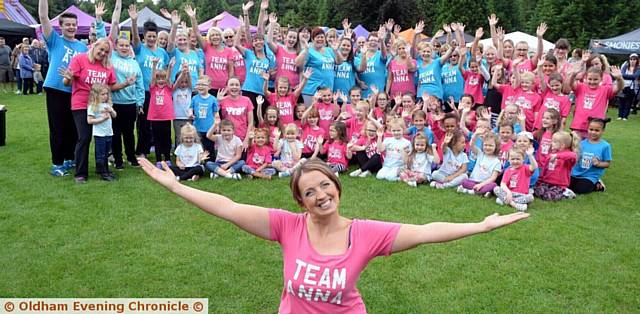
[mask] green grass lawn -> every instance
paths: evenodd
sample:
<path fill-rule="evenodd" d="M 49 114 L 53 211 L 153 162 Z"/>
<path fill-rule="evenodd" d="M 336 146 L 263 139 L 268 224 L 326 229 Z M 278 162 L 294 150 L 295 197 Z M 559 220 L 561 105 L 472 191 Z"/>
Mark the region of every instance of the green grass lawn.
<path fill-rule="evenodd" d="M 89 183 L 77 186 L 71 177 L 58 178 L 49 175 L 50 157 L 44 96 L 19 96 L 0 93 L 0 104 L 7 105 L 7 145 L 0 148 L 0 297 L 208 297 L 210 312 L 241 313 L 276 313 L 282 288 L 281 259 L 279 245 L 252 237 L 232 225 L 208 215 L 178 198 L 151 181 L 138 169 L 128 168 L 118 173 L 118 182 L 100 182 L 93 173 L 93 147 Z M 571 312 L 628 313 L 640 311 L 640 215 L 638 209 L 640 177 L 638 134 L 640 117 L 633 116 L 628 122 L 612 121 L 603 137 L 613 145 L 614 162 L 604 177 L 608 191 L 556 203 L 535 200 L 529 210 L 531 216 L 528 220 L 494 232 L 446 244 L 426 245 L 408 252 L 374 260 L 360 277 L 359 288 L 370 313 L 482 312 L 523 313 L 562 313 Z M 424 187 L 413 189 L 405 185 L 342 176 L 344 189 L 341 210 L 345 216 L 411 223 L 477 221 L 494 212 L 509 213 L 513 209 L 495 205 L 495 201 Z M 203 179 L 190 185 L 225 195 L 237 201 L 299 211 L 288 188 L 288 180 L 238 181 Z"/>

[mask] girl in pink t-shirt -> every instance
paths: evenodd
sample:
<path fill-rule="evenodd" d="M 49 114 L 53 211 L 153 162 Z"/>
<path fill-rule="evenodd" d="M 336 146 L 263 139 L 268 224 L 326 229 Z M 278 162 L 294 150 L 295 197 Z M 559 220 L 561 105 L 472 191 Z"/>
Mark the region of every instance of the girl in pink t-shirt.
<path fill-rule="evenodd" d="M 256 99 L 258 106 L 258 127 L 265 128 L 269 130 L 269 142 L 274 144 L 277 138 L 278 140 L 282 133 L 281 129 L 284 128 L 279 118 L 279 113 L 277 108 L 273 106 L 268 106 L 263 115 L 261 107 L 264 102 L 264 98 L 262 96 L 258 96 Z M 276 149 L 274 146 L 274 150 Z"/>
<path fill-rule="evenodd" d="M 317 110 L 319 114 L 319 125 L 325 132 L 327 135 L 329 131 L 329 127 L 339 115 L 339 107 L 333 102 L 331 90 L 325 87 L 319 90 L 313 105 Z"/>
<path fill-rule="evenodd" d="M 414 73 L 417 68 L 416 60 L 412 58 L 408 51 L 409 47 L 406 41 L 400 38 L 395 43 L 397 51 L 396 55 L 388 65 L 388 71 L 386 87 L 386 92 L 391 95 L 410 93 L 415 95 L 416 91 L 416 87 L 414 83 Z"/>
<path fill-rule="evenodd" d="M 246 164 L 242 166 L 242 170 L 249 178 L 254 177 L 270 180 L 272 175 L 276 173 L 275 169 L 271 167 L 273 149 L 269 144 L 269 130 L 264 128 L 258 128 L 253 131 L 253 134 L 249 134 L 249 138 L 252 138 L 250 147 L 246 159 Z"/>
<path fill-rule="evenodd" d="M 512 124 L 507 123 L 499 124 L 498 130 L 498 134 L 500 141 L 500 149 L 499 158 L 503 167 L 509 156 L 509 151 L 512 147 L 514 142 L 513 143 L 514 135 L 514 128 Z"/>
<path fill-rule="evenodd" d="M 514 103 L 520 108 L 520 112 L 525 114 L 525 127 L 527 131 L 532 131 L 535 119 L 535 115 L 539 110 L 542 100 L 540 95 L 533 91 L 533 87 L 535 76 L 532 72 L 527 72 L 520 74 L 516 71 L 515 73 L 517 85 L 519 85 L 514 96 Z"/>
<path fill-rule="evenodd" d="M 254 129 L 253 114 L 253 105 L 250 99 L 244 96 L 241 96 L 240 83 L 239 78 L 231 78 L 227 83 L 227 88 L 219 91 L 218 96 L 220 107 L 220 114 L 222 119 L 226 119 L 234 123 L 235 129 L 235 135 L 239 137 L 243 141 L 243 145 L 247 150 L 250 137 L 246 136 Z"/>
<path fill-rule="evenodd" d="M 611 70 L 612 75 L 616 78 L 616 85 L 609 85 L 601 84 L 603 73 L 599 68 L 593 67 L 587 70 L 586 79 L 586 83 L 580 83 L 575 80 L 577 72 L 572 72 L 569 78 L 569 84 L 574 92 L 576 99 L 576 103 L 574 115 L 570 128 L 578 133 L 582 138 L 586 138 L 587 134 L 588 119 L 591 117 L 598 118 L 605 118 L 608 105 L 608 100 L 614 97 L 620 91 L 624 88 L 624 83 L 620 69 L 612 65 Z"/>
<path fill-rule="evenodd" d="M 533 145 L 526 149 L 526 155 L 529 157 L 530 165 L 524 164 L 525 156 L 525 152 L 518 148 L 511 148 L 508 153 L 510 166 L 503 174 L 500 186 L 495 187 L 493 191 L 497 198 L 496 203 L 500 205 L 508 205 L 522 212 L 527 210 L 528 206 L 534 199 L 533 195 L 529 194 L 529 185 L 530 179 L 533 173 L 538 167 L 537 163 L 533 155 L 534 151 Z"/>
<path fill-rule="evenodd" d="M 291 85 L 289 80 L 285 75 L 276 79 L 276 93 L 270 92 L 268 88 L 269 74 L 263 71 L 262 76 L 264 80 L 263 90 L 265 97 L 271 106 L 275 106 L 278 110 L 278 116 L 281 124 L 281 128 L 294 121 L 294 117 L 293 112 L 298 99 L 303 89 L 312 73 L 313 69 L 309 68 L 303 74 L 302 79 L 294 91 L 291 93 Z"/>
<path fill-rule="evenodd" d="M 476 104 L 484 104 L 484 96 L 482 91 L 484 82 L 490 78 L 487 70 L 481 62 L 481 56 L 478 57 L 478 59 L 474 59 L 469 62 L 469 68 L 468 70 L 464 68 L 465 60 L 466 53 L 461 53 L 461 59 L 459 63 L 459 68 L 463 75 L 464 81 L 464 94 L 468 94 L 472 95 L 474 99 Z M 467 49 L 461 49 L 464 51 Z"/>
<path fill-rule="evenodd" d="M 541 169 L 545 168 L 548 159 L 551 153 L 552 142 L 552 138 L 555 133 L 561 130 L 561 123 L 560 114 L 556 109 L 548 108 L 542 115 L 542 127 L 533 133 L 534 137 L 539 144 L 536 156 L 538 162 Z"/>
<path fill-rule="evenodd" d="M 321 145 L 327 133 L 318 125 L 319 119 L 319 115 L 318 111 L 314 106 L 310 106 L 304 113 L 301 120 L 302 128 L 302 133 L 301 140 L 303 143 L 302 157 L 309 159 L 315 157 L 319 154 Z"/>
<path fill-rule="evenodd" d="M 534 123 L 534 130 L 540 129 L 542 125 L 542 113 L 551 108 L 559 112 L 561 119 L 560 124 L 562 129 L 564 128 L 567 116 L 569 115 L 571 108 L 571 101 L 567 95 L 562 94 L 563 80 L 561 75 L 557 73 L 552 73 L 549 77 L 548 83 L 541 84 L 542 104 L 536 116 L 536 119 Z"/>
<path fill-rule="evenodd" d="M 571 171 L 577 159 L 577 152 L 579 148 L 580 137 L 576 134 L 569 133 L 564 131 L 558 131 L 552 137 L 552 142 L 551 153 L 545 167 L 541 169 L 540 177 L 534 189 L 534 195 L 548 201 L 557 201 L 566 198 L 575 198 L 575 193 L 569 189 Z"/>
<path fill-rule="evenodd" d="M 151 124 L 155 146 L 156 162 L 167 161 L 170 165 L 171 142 L 171 127 L 174 116 L 174 109 L 172 97 L 173 87 L 167 77 L 168 72 L 164 70 L 157 70 L 158 59 L 154 58 L 152 62 L 152 70 L 150 86 L 150 101 L 147 119 Z M 189 75 L 189 70 L 185 63 L 176 81 L 179 83 L 184 75 Z"/>
<path fill-rule="evenodd" d="M 327 155 L 327 163 L 334 173 L 340 173 L 345 171 L 348 166 L 348 161 L 351 157 L 351 151 L 347 149 L 347 142 L 346 133 L 347 129 L 345 123 L 340 121 L 337 121 L 332 124 L 329 129 L 329 139 L 323 146 L 322 153 Z"/>

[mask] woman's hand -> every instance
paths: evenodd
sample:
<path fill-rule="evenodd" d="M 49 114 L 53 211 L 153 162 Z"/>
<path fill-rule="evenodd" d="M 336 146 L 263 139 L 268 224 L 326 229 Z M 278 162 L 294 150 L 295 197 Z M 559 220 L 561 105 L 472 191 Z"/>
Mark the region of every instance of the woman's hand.
<path fill-rule="evenodd" d="M 163 170 L 159 169 L 146 158 L 138 158 L 138 162 L 145 173 L 154 180 L 169 190 L 171 190 L 179 184 L 177 180 L 175 175 L 165 162 L 163 160 L 162 164 Z"/>
<path fill-rule="evenodd" d="M 514 213 L 506 215 L 500 215 L 496 213 L 492 215 L 488 216 L 484 219 L 483 224 L 488 232 L 496 229 L 516 222 L 525 219 L 529 217 L 529 213 L 517 212 L 519 213 Z"/>

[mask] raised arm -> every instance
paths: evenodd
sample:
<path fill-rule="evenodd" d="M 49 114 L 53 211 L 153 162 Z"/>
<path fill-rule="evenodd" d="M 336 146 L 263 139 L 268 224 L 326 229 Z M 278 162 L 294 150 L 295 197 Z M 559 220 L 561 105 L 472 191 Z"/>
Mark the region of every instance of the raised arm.
<path fill-rule="evenodd" d="M 413 58 L 417 58 L 418 54 L 417 49 L 417 45 L 419 41 L 420 35 L 424 29 L 424 21 L 421 20 L 415 25 L 414 30 L 414 35 L 411 50 L 411 55 Z"/>
<path fill-rule="evenodd" d="M 268 18 L 267 14 L 267 10 L 269 6 L 269 0 L 262 0 L 260 6 L 259 14 L 257 24 L 257 32 L 260 36 L 265 34 L 265 25 L 266 21 Z"/>
<path fill-rule="evenodd" d="M 294 91 L 293 92 L 295 98 L 297 99 L 301 95 L 302 91 L 307 83 L 313 72 L 313 68 L 307 68 L 302 74 L 301 79 L 298 85 Z"/>
<path fill-rule="evenodd" d="M 475 30 L 477 31 L 475 33 L 474 40 L 472 44 L 471 51 L 471 56 L 473 59 L 476 49 L 477 51 L 479 41 L 482 37 L 484 34 L 482 26 Z"/>
<path fill-rule="evenodd" d="M 486 217 L 482 222 L 474 223 L 459 223 L 435 222 L 423 225 L 402 224 L 392 247 L 392 252 L 399 252 L 410 249 L 422 244 L 446 242 L 455 240 L 480 233 L 485 233 L 527 218 L 530 214 L 521 212 L 502 216 L 495 214 Z"/>
<path fill-rule="evenodd" d="M 50 35 L 52 31 L 52 27 L 48 14 L 49 13 L 48 0 L 39 0 L 38 5 L 38 12 L 39 18 L 44 36 L 45 38 L 49 38 Z"/>
<path fill-rule="evenodd" d="M 243 21 L 239 30 L 235 33 L 234 38 L 234 45 L 235 47 L 243 56 L 244 57 L 246 49 L 241 41 L 241 29 L 245 28 L 243 27 L 245 23 L 248 23 L 248 20 L 243 20 Z M 247 31 L 246 35 L 247 37 L 251 35 Z"/>
<path fill-rule="evenodd" d="M 199 31 L 198 26 L 197 17 L 197 13 L 195 8 L 191 7 L 188 3 L 185 7 L 185 11 L 189 17 L 193 33 L 195 34 L 198 46 L 204 48 L 204 41 L 202 36 Z"/>
<path fill-rule="evenodd" d="M 168 42 L 166 52 L 171 53 L 175 47 L 175 40 L 178 24 L 180 24 L 180 17 L 177 11 L 173 10 L 171 13 L 171 28 Z"/>
<path fill-rule="evenodd" d="M 112 16 L 110 33 L 109 36 L 113 44 L 115 45 L 119 32 L 119 27 L 120 19 L 122 8 L 122 0 L 116 0 Z"/>
<path fill-rule="evenodd" d="M 254 3 L 253 1 L 248 1 L 247 3 L 243 3 L 242 8 L 243 15 L 241 20 L 245 23 L 241 24 L 241 28 L 244 29 L 246 35 L 246 39 L 249 40 L 251 35 L 250 30 L 250 25 L 249 10 L 253 7 Z M 240 32 L 235 32 L 238 33 Z"/>
<path fill-rule="evenodd" d="M 616 66 L 610 66 L 611 74 L 615 79 L 616 80 L 616 84 L 613 89 L 613 95 L 617 94 L 624 89 L 624 81 L 623 79 L 621 70 Z"/>
<path fill-rule="evenodd" d="M 537 28 L 536 34 L 537 36 L 537 49 L 536 53 L 532 58 L 531 62 L 536 65 L 538 61 L 542 57 L 544 49 L 543 37 L 547 29 L 547 25 L 543 21 Z"/>
<path fill-rule="evenodd" d="M 494 47 L 498 47 L 498 43 L 499 39 L 498 40 L 496 29 L 496 25 L 498 24 L 499 20 L 495 14 L 496 13 L 492 13 L 488 18 L 488 20 L 490 28 L 490 33 L 492 41 Z"/>
<path fill-rule="evenodd" d="M 269 240 L 270 238 L 269 216 L 268 209 L 262 207 L 237 203 L 226 197 L 218 194 L 206 192 L 183 185 L 177 181 L 175 175 L 167 165 L 163 161 L 163 171 L 157 168 L 145 158 L 140 158 L 139 161 L 142 168 L 148 176 L 170 191 L 193 204 L 204 211 L 214 216 L 230 222 L 234 224 L 243 230 L 258 237 Z"/>
<path fill-rule="evenodd" d="M 138 14 L 137 9 L 135 4 L 131 4 L 129 7 L 128 12 L 131 19 L 131 28 L 132 46 L 135 50 L 140 44 L 140 40 L 138 30 L 138 26 L 137 22 Z"/>
<path fill-rule="evenodd" d="M 274 38 L 275 26 L 277 22 L 277 17 L 275 13 L 271 13 L 270 15 L 269 13 L 269 23 L 267 27 L 267 42 L 271 51 L 276 52 L 278 48 L 278 44 L 276 43 Z"/>

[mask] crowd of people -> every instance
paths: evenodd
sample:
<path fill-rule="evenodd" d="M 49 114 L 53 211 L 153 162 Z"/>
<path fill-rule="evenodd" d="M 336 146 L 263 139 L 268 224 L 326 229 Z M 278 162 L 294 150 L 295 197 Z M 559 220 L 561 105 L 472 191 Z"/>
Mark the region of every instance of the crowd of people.
<path fill-rule="evenodd" d="M 374 175 L 380 180 L 401 181 L 413 187 L 423 184 L 436 188 L 454 188 L 463 193 L 497 197 L 496 202 L 524 211 L 535 196 L 549 201 L 606 189 L 601 179 L 612 158 L 610 145 L 602 138 L 607 122 L 606 113 L 609 101 L 620 92 L 625 96 L 619 119 L 627 119 L 638 87 L 638 56 L 633 54 L 621 69 L 609 65 L 605 56 L 576 49 L 569 59 L 570 44 L 565 38 L 557 41 L 552 51 L 544 51 L 542 42 L 547 26 L 543 23 L 537 28 L 538 48 L 531 54 L 527 43 L 507 41 L 495 15 L 488 17 L 492 45 L 482 47 L 483 28 L 477 29 L 469 49 L 464 38 L 465 24 L 449 23 L 428 40 L 421 39 L 425 23 L 417 22 L 412 42 L 399 37 L 400 27 L 390 20 L 365 37 L 357 37 L 345 19 L 342 31 L 317 27 L 281 27 L 276 14 L 267 12 L 268 2 L 260 3 L 257 32 L 251 33 L 248 22 L 252 1 L 243 5 L 242 27 L 235 29 L 219 29 L 215 21 L 204 37 L 199 33 L 196 9 L 184 6 L 190 28 L 177 11 L 160 11 L 171 23 L 170 32 L 160 31 L 152 21 L 139 21 L 135 5 L 127 8 L 132 21 L 131 38 L 117 35 L 122 1 L 116 1 L 110 34 L 106 34 L 102 17 L 105 5 L 96 4 L 96 23 L 88 46 L 75 38 L 77 17 L 67 13 L 60 15 L 62 36 L 52 30 L 46 1 L 40 1 L 39 12 L 50 64 L 43 65 L 40 52 L 33 53 L 39 42 L 20 44 L 19 62 L 23 93 L 28 93 L 34 78 L 44 76 L 52 158 L 52 175 L 63 176 L 75 169 L 75 182 L 84 183 L 88 177 L 89 146 L 93 136 L 96 148 L 96 170 L 103 181 L 116 179 L 108 164 L 109 153 L 117 170 L 134 165 L 154 151 L 157 163 L 167 161 L 179 180 L 196 180 L 204 176 L 229 179 L 287 177 L 308 160 L 320 157 L 337 174 L 348 173 L 352 178 Z M 567 126 L 566 119 L 573 110 L 573 120 Z M 138 24 L 143 24 L 143 34 L 138 34 Z M 437 40 L 446 34 L 446 43 Z M 36 75 L 38 68 L 46 75 Z"/>

